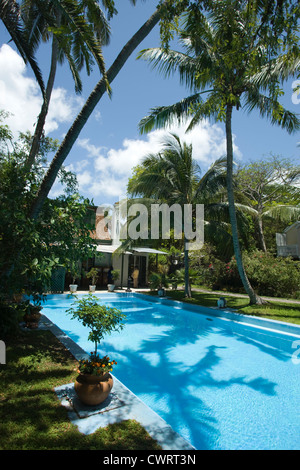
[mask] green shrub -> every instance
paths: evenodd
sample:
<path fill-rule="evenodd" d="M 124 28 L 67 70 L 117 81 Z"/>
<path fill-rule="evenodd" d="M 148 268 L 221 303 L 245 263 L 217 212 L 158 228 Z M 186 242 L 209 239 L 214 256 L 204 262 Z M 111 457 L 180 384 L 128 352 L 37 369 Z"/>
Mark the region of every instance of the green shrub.
<path fill-rule="evenodd" d="M 300 262 L 289 258 L 277 257 L 270 253 L 265 253 L 258 250 L 247 253 L 243 253 L 243 258 L 244 266 L 249 280 L 252 286 L 259 295 L 263 295 L 277 297 L 288 297 L 299 298 L 300 274 Z M 214 252 L 207 248 L 191 260 L 192 267 L 197 270 L 199 284 L 205 285 L 213 289 L 225 289 L 229 291 L 244 292 L 240 278 L 235 257 L 233 256 L 230 262 L 226 263 L 217 258 Z"/>
<path fill-rule="evenodd" d="M 257 250 L 243 255 L 244 266 L 251 285 L 256 290 L 259 295 L 265 295 L 277 297 L 296 297 L 300 282 L 300 263 L 290 258 L 275 257 L 271 254 Z M 231 285 L 235 282 L 239 285 L 241 284 L 239 278 L 235 257 L 226 265 L 227 279 L 228 284 Z"/>
<path fill-rule="evenodd" d="M 193 281 L 197 284 L 206 286 L 210 288 L 217 289 L 222 288 L 224 281 L 225 269 L 226 263 L 217 258 L 215 248 L 208 244 L 204 244 L 203 248 L 198 251 L 191 252 L 190 257 L 190 267 L 193 274 Z"/>
<path fill-rule="evenodd" d="M 6 337 L 15 335 L 19 330 L 19 324 L 24 314 L 24 310 L 21 305 L 1 299 L 0 300 L 0 330 L 1 334 L 0 339 L 5 339 Z"/>

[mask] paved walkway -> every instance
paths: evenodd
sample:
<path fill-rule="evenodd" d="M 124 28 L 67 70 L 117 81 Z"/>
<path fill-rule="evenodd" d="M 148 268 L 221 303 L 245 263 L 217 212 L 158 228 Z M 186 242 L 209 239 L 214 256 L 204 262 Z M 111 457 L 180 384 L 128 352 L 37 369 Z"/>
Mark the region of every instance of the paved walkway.
<path fill-rule="evenodd" d="M 193 288 L 192 291 L 196 292 L 200 292 L 212 294 L 216 294 L 222 296 L 226 296 L 239 297 L 248 298 L 248 295 L 246 294 L 235 293 L 220 291 L 214 291 L 197 288 Z M 292 299 L 288 299 L 272 297 L 261 296 L 264 300 L 277 302 L 288 303 L 292 303 L 299 304 L 300 306 L 300 300 Z"/>
<path fill-rule="evenodd" d="M 214 295 L 227 296 L 237 297 L 248 298 L 247 294 L 227 292 L 215 290 L 204 289 L 193 287 L 191 292 L 199 292 L 206 293 Z M 300 300 L 292 299 L 279 298 L 273 297 L 261 296 L 264 300 L 278 302 L 287 303 L 300 304 Z M 131 288 L 131 292 L 137 292 L 141 293 L 146 292 L 150 292 L 151 289 L 147 288 Z M 126 292 L 126 288 L 120 289 L 116 288 L 115 292 Z M 101 291 L 107 293 L 107 290 L 97 290 L 96 293 L 101 295 Z M 79 294 L 86 293 L 89 291 L 78 291 Z M 179 288 L 178 290 L 184 290 Z M 69 293 L 67 290 L 65 293 Z"/>

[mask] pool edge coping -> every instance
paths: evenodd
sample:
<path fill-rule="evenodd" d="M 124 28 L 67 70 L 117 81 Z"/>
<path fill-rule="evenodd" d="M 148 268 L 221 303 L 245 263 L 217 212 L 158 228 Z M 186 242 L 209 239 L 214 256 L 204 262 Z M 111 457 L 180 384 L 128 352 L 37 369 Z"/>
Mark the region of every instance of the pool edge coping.
<path fill-rule="evenodd" d="M 238 313 L 235 309 L 203 306 L 198 304 L 189 304 L 180 300 L 176 300 L 166 297 L 156 297 L 141 293 L 135 291 L 134 296 L 142 296 L 146 299 L 151 299 L 155 302 L 175 304 L 180 305 L 182 309 L 184 309 L 198 313 L 204 313 L 198 310 L 200 309 L 204 310 L 206 315 L 211 315 L 220 318 L 224 318 L 235 321 L 239 323 L 243 323 L 262 328 L 268 329 L 275 332 L 285 334 L 289 334 L 300 337 L 300 325 L 292 323 L 276 320 L 258 317 L 254 315 L 247 315 L 243 313 Z"/>
<path fill-rule="evenodd" d="M 234 309 L 230 308 L 224 308 L 203 306 L 198 304 L 192 304 L 166 297 L 157 297 L 140 292 L 128 292 L 124 291 L 120 292 L 116 291 L 111 293 L 98 291 L 94 293 L 99 296 L 104 295 L 114 296 L 114 295 L 118 296 L 127 295 L 125 296 L 141 297 L 152 302 L 179 306 L 184 309 L 202 314 L 204 313 L 215 317 L 228 319 L 240 323 L 265 329 L 281 334 L 293 335 L 300 338 L 300 325 L 293 323 L 259 317 L 238 312 Z M 87 291 L 78 291 L 77 294 L 82 295 L 89 294 Z M 72 295 L 65 291 L 63 294 L 48 294 L 51 295 Z M 203 311 L 199 311 L 200 308 Z"/>

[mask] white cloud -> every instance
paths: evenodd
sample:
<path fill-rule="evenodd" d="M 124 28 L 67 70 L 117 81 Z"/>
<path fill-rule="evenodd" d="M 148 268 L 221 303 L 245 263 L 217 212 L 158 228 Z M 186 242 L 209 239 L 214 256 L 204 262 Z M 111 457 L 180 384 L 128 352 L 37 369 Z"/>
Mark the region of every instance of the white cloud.
<path fill-rule="evenodd" d="M 28 130 L 33 133 L 35 124 L 39 115 L 42 102 L 41 93 L 39 87 L 34 79 L 27 76 L 27 69 L 21 57 L 8 45 L 5 44 L 0 47 L 0 108 L 13 114 L 6 122 L 16 137 L 19 131 L 24 132 Z M 57 129 L 60 123 L 69 122 L 75 115 L 75 111 L 81 103 L 81 100 L 76 97 L 75 99 L 69 97 L 66 90 L 62 88 L 54 88 L 47 118 L 45 128 L 46 135 Z"/>
<path fill-rule="evenodd" d="M 117 149 L 113 148 L 98 147 L 87 139 L 78 139 L 77 145 L 86 150 L 90 161 L 91 168 L 82 173 L 78 171 L 79 189 L 83 191 L 90 197 L 95 199 L 98 203 L 106 202 L 105 198 L 118 200 L 118 197 L 125 194 L 128 179 L 132 174 L 133 167 L 139 164 L 146 155 L 150 153 L 155 153 L 160 150 L 162 141 L 166 132 L 172 132 L 177 134 L 183 140 L 189 144 L 193 144 L 194 157 L 198 162 L 203 172 L 218 158 L 222 156 L 226 153 L 226 144 L 225 135 L 223 129 L 217 125 L 212 125 L 207 122 L 204 122 L 188 133 L 185 133 L 187 125 L 173 126 L 167 130 L 156 130 L 148 134 L 145 140 L 141 139 L 124 139 L 122 147 Z M 237 158 L 241 157 L 238 147 L 234 144 L 234 150 Z M 98 201 L 100 196 L 103 201 Z"/>
<path fill-rule="evenodd" d="M 77 143 L 86 153 L 80 161 L 70 164 L 67 169 L 76 172 L 80 191 L 86 196 L 100 203 L 115 200 L 126 193 L 127 182 L 132 173 L 132 169 L 149 153 L 155 153 L 159 151 L 165 132 L 175 132 L 182 140 L 193 144 L 194 157 L 198 162 L 203 172 L 219 157 L 224 155 L 226 150 L 224 130 L 218 125 L 212 125 L 207 122 L 203 122 L 189 133 L 185 133 L 187 125 L 173 126 L 166 130 L 155 130 L 144 137 L 133 139 L 125 138 L 120 148 L 108 148 L 101 146 L 97 146 L 97 142 L 86 139 L 78 139 Z M 35 80 L 27 76 L 27 69 L 21 57 L 9 46 L 5 44 L 0 48 L 0 108 L 13 114 L 7 122 L 15 136 L 21 131 L 34 131 L 34 125 L 37 120 L 42 102 L 40 90 Z M 64 88 L 54 88 L 45 129 L 48 134 L 58 129 L 60 124 L 71 121 L 82 104 L 82 98 L 70 96 Z M 61 191 L 61 187 L 58 183 L 53 187 L 51 195 L 56 195 Z M 100 112 L 96 111 L 95 118 L 98 122 L 102 120 Z M 234 145 L 236 156 L 241 157 L 238 148 Z"/>
<path fill-rule="evenodd" d="M 82 173 L 78 173 L 77 178 L 79 186 L 80 187 L 86 188 L 87 187 L 91 184 L 92 184 L 92 176 L 90 172 L 86 170 Z"/>

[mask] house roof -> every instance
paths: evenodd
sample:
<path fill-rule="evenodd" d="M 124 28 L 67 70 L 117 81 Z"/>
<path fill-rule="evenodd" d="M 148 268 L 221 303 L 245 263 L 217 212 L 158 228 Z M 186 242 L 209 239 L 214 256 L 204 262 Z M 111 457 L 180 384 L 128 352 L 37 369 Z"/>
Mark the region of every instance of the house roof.
<path fill-rule="evenodd" d="M 100 244 L 98 245 L 97 246 L 97 250 L 98 252 L 107 253 L 113 253 L 121 246 L 119 245 L 106 245 Z M 127 251 L 123 252 L 126 254 L 131 254 L 131 252 Z"/>
<path fill-rule="evenodd" d="M 284 233 L 288 232 L 288 231 L 296 226 L 299 226 L 296 228 L 300 228 L 300 221 L 296 221 L 296 222 L 289 226 L 284 230 Z"/>
<path fill-rule="evenodd" d="M 146 248 L 140 247 L 136 247 L 125 251 L 124 254 L 132 254 L 136 252 L 138 253 L 157 254 L 164 254 L 168 255 L 168 253 L 150 248 L 144 247 Z M 98 252 L 109 253 L 113 253 L 122 245 L 104 245 L 101 244 L 97 245 L 97 250 Z"/>
<path fill-rule="evenodd" d="M 144 247 L 135 247 L 137 248 L 132 248 L 132 251 L 137 252 L 147 253 L 152 254 L 164 254 L 168 255 L 169 253 L 157 250 L 150 248 Z"/>

